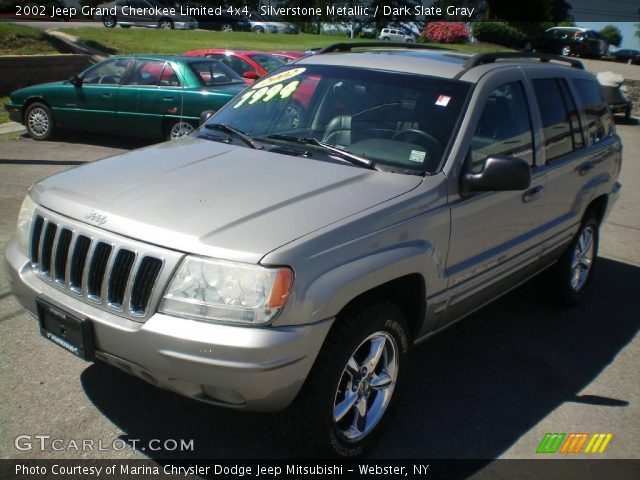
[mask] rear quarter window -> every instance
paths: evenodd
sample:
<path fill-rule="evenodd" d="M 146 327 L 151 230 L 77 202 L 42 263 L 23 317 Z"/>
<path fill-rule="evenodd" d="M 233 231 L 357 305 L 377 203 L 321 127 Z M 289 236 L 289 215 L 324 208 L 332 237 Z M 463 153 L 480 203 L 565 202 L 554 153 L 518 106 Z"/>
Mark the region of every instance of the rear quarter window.
<path fill-rule="evenodd" d="M 614 133 L 614 126 L 613 119 L 604 98 L 600 84 L 596 80 L 584 79 L 573 79 L 573 83 L 576 90 L 581 101 L 583 113 L 586 119 L 586 132 L 591 144 L 597 143 L 601 141 Z"/>

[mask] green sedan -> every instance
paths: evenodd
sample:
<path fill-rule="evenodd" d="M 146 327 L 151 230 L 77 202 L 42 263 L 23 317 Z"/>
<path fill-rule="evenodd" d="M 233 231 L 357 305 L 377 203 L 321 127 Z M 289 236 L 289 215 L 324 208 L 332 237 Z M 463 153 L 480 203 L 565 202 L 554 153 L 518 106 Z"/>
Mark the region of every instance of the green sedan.
<path fill-rule="evenodd" d="M 58 127 L 118 134 L 130 134 L 138 136 L 174 139 L 190 133 L 198 126 L 200 116 L 204 111 L 216 111 L 246 87 L 246 83 L 243 78 L 219 61 L 207 59 L 172 56 L 138 56 L 113 57 L 92 66 L 68 80 L 27 87 L 14 91 L 5 106 L 12 120 L 24 124 L 29 135 L 36 140 L 50 139 Z"/>

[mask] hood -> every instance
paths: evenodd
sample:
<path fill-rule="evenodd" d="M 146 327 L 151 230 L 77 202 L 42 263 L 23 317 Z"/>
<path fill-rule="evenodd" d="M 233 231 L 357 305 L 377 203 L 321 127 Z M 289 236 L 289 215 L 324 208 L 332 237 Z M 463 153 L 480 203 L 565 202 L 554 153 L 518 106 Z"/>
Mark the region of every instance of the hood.
<path fill-rule="evenodd" d="M 25 98 L 30 96 L 35 95 L 41 94 L 44 89 L 53 89 L 60 86 L 64 85 L 68 80 L 64 80 L 62 81 L 58 81 L 39 84 L 26 87 L 14 91 L 10 94 L 10 98 L 15 101 L 18 101 Z"/>
<path fill-rule="evenodd" d="M 285 244 L 321 228 L 405 193 L 419 185 L 423 177 L 374 171 L 351 166 L 274 153 L 194 138 L 186 138 L 134 151 L 92 163 L 56 175 L 37 183 L 31 191 L 34 201 L 54 211 L 89 224 L 94 212 L 107 217 L 101 227 L 112 232 L 176 250 L 255 264 L 266 254 Z"/>

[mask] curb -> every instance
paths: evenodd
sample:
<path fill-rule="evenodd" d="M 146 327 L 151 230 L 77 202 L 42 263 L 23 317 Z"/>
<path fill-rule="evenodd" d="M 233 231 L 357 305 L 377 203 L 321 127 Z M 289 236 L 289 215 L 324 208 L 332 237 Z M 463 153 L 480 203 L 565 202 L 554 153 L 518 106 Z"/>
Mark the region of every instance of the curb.
<path fill-rule="evenodd" d="M 25 131 L 25 127 L 19 123 L 15 122 L 8 122 L 6 123 L 0 124 L 0 135 L 8 134 L 13 133 Z"/>

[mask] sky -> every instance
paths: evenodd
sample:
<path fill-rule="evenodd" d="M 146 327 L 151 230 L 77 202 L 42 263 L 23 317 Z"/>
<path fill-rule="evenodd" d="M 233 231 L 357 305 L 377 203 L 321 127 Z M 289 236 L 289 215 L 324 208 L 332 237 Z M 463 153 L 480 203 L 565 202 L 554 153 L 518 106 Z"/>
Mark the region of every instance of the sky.
<path fill-rule="evenodd" d="M 584 22 L 576 21 L 576 26 L 589 28 L 600 31 L 605 25 L 613 25 L 619 28 L 623 36 L 622 44 L 620 48 L 627 48 L 640 50 L 640 39 L 635 35 L 636 23 L 630 22 Z"/>

